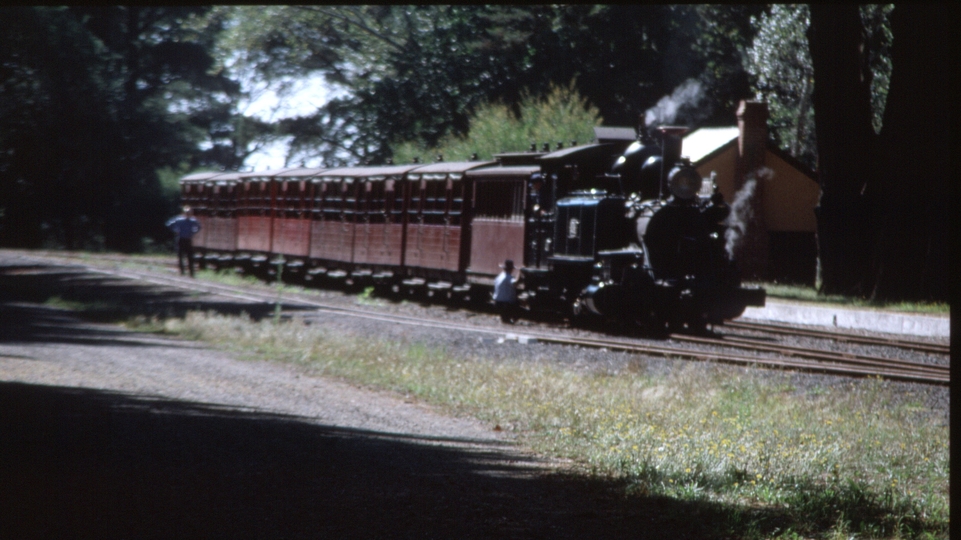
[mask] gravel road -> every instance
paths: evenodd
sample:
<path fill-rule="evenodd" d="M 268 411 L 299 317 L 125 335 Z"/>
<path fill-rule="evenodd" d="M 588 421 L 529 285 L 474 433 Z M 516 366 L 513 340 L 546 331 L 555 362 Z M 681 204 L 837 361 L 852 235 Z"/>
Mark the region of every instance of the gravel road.
<path fill-rule="evenodd" d="M 443 416 L 416 402 L 315 377 L 290 366 L 239 360 L 191 342 L 131 332 L 116 326 L 83 321 L 47 300 L 80 289 L 92 299 L 134 293 L 141 302 L 189 303 L 193 307 L 253 313 L 263 306 L 225 304 L 223 299 L 189 296 L 168 290 L 149 289 L 0 251 L 0 538 L 540 538 L 631 537 L 642 527 L 653 537 L 698 536 L 697 527 L 671 523 L 648 527 L 655 515 L 673 501 L 626 506 L 608 483 L 574 478 L 557 465 L 533 457 L 504 433 L 477 422 Z"/>

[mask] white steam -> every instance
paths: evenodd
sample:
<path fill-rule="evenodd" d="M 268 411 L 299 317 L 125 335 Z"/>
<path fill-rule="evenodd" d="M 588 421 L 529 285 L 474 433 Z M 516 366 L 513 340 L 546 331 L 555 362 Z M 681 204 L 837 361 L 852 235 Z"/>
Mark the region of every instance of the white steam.
<path fill-rule="evenodd" d="M 765 166 L 749 175 L 744 185 L 735 195 L 733 201 L 730 205 L 731 211 L 725 222 L 727 229 L 725 233 L 725 248 L 729 257 L 734 259 L 734 251 L 740 241 L 744 238 L 749 224 L 754 219 L 754 211 L 751 203 L 756 191 L 758 180 L 768 180 L 773 178 L 773 171 Z"/>
<path fill-rule="evenodd" d="M 696 124 L 696 119 L 706 115 L 705 95 L 700 82 L 692 78 L 687 80 L 675 89 L 671 95 L 662 97 L 656 105 L 645 112 L 645 123 L 647 127 L 672 124 L 676 121 L 682 110 L 686 121 Z"/>

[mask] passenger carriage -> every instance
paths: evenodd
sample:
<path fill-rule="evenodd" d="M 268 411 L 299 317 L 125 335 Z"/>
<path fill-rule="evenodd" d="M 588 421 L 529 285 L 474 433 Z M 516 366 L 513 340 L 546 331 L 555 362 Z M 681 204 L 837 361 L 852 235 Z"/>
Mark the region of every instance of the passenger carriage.
<path fill-rule="evenodd" d="M 237 173 L 219 173 L 213 172 L 189 175 L 182 180 L 182 204 L 191 208 L 195 217 L 201 225 L 201 230 L 193 237 L 193 245 L 195 249 L 195 256 L 203 267 L 208 262 L 217 262 L 231 259 L 237 248 L 238 235 L 236 217 L 236 211 L 239 181 L 240 177 Z"/>

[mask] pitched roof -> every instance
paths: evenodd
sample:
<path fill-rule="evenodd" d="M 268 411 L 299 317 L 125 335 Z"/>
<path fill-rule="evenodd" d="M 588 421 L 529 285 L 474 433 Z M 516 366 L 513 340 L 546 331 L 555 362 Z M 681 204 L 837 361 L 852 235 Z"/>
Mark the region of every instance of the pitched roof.
<path fill-rule="evenodd" d="M 707 128 L 700 128 L 684 136 L 682 140 L 682 148 L 681 155 L 689 158 L 693 164 L 697 164 L 707 158 L 733 141 L 736 141 L 739 135 L 739 128 L 735 126 L 733 127 Z"/>
<path fill-rule="evenodd" d="M 731 145 L 736 144 L 739 134 L 739 127 L 733 126 L 731 127 L 707 128 L 700 128 L 686 135 L 682 140 L 682 156 L 688 157 L 694 165 L 698 165 L 713 158 L 725 150 Z M 766 146 L 768 151 L 776 155 L 803 174 L 816 182 L 817 174 L 804 164 L 780 148 L 769 139 Z"/>

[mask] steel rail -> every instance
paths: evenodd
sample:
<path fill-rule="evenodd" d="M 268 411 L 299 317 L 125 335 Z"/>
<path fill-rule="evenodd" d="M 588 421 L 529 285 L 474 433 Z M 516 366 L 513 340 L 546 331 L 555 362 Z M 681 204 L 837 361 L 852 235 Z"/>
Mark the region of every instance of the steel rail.
<path fill-rule="evenodd" d="M 831 364 L 823 362 L 809 362 L 793 360 L 781 360 L 776 358 L 727 354 L 712 352 L 643 345 L 633 345 L 621 342 L 593 339 L 544 337 L 543 341 L 576 345 L 590 345 L 631 352 L 640 352 L 648 354 L 658 354 L 662 356 L 711 361 L 749 366 L 760 366 L 784 368 L 810 372 L 862 377 L 880 376 L 887 379 L 908 382 L 918 382 L 931 384 L 948 385 L 951 377 L 919 372 L 913 370 L 888 368 L 882 369 L 867 369 L 857 366 L 848 367 L 842 364 Z M 844 358 L 838 358 L 838 362 L 843 362 Z"/>
<path fill-rule="evenodd" d="M 770 352 L 785 356 L 834 361 L 840 357 L 847 363 L 859 365 L 911 369 L 936 373 L 949 373 L 950 367 L 945 365 L 931 364 L 874 356 L 832 351 L 820 351 L 802 347 L 779 344 L 768 344 L 758 343 L 747 338 L 727 336 L 721 339 L 682 335 L 671 335 L 672 339 L 683 342 L 729 347 L 744 348 L 751 350 Z"/>
<path fill-rule="evenodd" d="M 887 346 L 935 354 L 946 355 L 950 354 L 950 346 L 941 344 L 895 338 L 866 336 L 838 331 L 806 329 L 782 324 L 739 321 L 732 321 L 724 324 L 726 327 L 780 334 L 811 337 L 861 344 Z"/>

